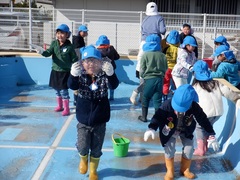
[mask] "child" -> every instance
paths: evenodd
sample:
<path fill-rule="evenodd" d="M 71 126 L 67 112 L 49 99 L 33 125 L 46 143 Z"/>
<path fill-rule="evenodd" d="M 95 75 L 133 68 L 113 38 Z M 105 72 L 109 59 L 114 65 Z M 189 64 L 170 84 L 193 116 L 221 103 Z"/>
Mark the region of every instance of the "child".
<path fill-rule="evenodd" d="M 176 63 L 177 59 L 177 55 L 180 39 L 179 40 L 179 35 L 178 31 L 174 30 L 171 30 L 166 39 L 166 42 L 168 46 L 163 50 L 163 53 L 166 54 L 167 64 L 168 62 L 168 68 L 166 72 L 164 77 L 163 92 L 163 99 L 164 101 L 167 100 L 168 92 L 169 94 L 169 89 L 172 77 L 172 73 L 171 75 L 172 70 Z"/>
<path fill-rule="evenodd" d="M 119 82 L 115 74 L 114 75 L 114 70 L 110 62 L 105 62 L 102 60 L 101 53 L 94 46 L 90 45 L 81 49 L 82 61 L 79 61 L 73 64 L 71 70 L 71 74 L 68 80 L 68 85 L 70 89 L 74 90 L 78 90 L 78 96 L 76 108 L 76 117 L 78 121 L 77 128 L 78 137 L 76 145 L 80 156 L 79 170 L 81 174 L 87 173 L 88 169 L 88 158 L 90 153 L 90 166 L 89 179 L 93 180 L 98 179 L 97 169 L 102 151 L 102 145 L 103 145 L 106 128 L 106 122 L 108 122 L 110 118 L 110 106 L 108 98 L 108 84 L 110 84 L 113 89 L 117 88 Z"/>
<path fill-rule="evenodd" d="M 199 104 L 207 116 L 209 120 L 212 125 L 220 118 L 224 111 L 223 107 L 222 96 L 226 97 L 232 101 L 236 102 L 240 97 L 238 94 L 230 90 L 227 86 L 222 84 L 215 80 L 213 80 L 208 69 L 208 67 L 207 63 L 201 60 L 199 60 L 194 64 L 193 69 L 194 75 L 193 86 L 198 95 L 199 99 Z M 208 135 L 206 131 L 197 123 L 196 129 L 197 149 L 195 149 L 194 154 L 195 155 L 204 156 L 207 150 L 207 137 Z"/>
<path fill-rule="evenodd" d="M 196 42 L 196 46 L 197 45 L 195 49 L 194 50 L 196 58 L 198 58 L 198 46 L 196 38 L 193 36 L 194 30 L 192 29 L 190 24 L 185 23 L 184 25 L 183 23 L 182 29 L 181 27 L 182 33 L 180 33 L 180 43 L 182 44 L 184 39 L 186 38 L 184 37 L 190 36 L 194 38 Z"/>
<path fill-rule="evenodd" d="M 194 50 L 197 46 L 197 44 L 195 40 L 192 36 L 186 36 L 184 39 L 182 45 L 181 43 L 181 47 L 178 52 L 177 63 L 174 67 L 172 71 L 172 77 L 174 81 L 176 88 L 177 88 L 181 85 L 186 84 L 188 83 L 189 73 L 190 71 L 191 73 L 194 64 L 197 60 L 196 56 L 195 55 Z"/>
<path fill-rule="evenodd" d="M 182 151 L 182 155 L 180 171 L 185 177 L 191 179 L 195 178 L 195 175 L 190 171 L 191 161 L 193 154 L 193 135 L 197 122 L 208 132 L 209 136 L 208 141 L 208 145 L 213 147 L 214 151 L 218 151 L 219 147 L 219 143 L 215 137 L 215 133 L 212 126 L 209 121 L 206 115 L 201 108 L 198 103 L 198 96 L 196 92 L 192 86 L 188 84 L 185 84 L 176 89 L 172 99 L 166 100 L 163 104 L 154 115 L 151 120 L 150 124 L 148 126 L 149 129 L 144 133 L 144 141 L 147 141 L 150 136 L 154 139 L 155 134 L 153 133 L 159 129 L 159 135 L 161 143 L 164 148 L 165 154 L 165 161 L 167 172 L 164 178 L 165 180 L 169 180 L 174 178 L 174 156 L 176 151 L 175 146 L 177 138 L 180 137 L 183 145 Z"/>
<path fill-rule="evenodd" d="M 234 86 L 239 89 L 240 89 L 240 79 L 238 73 L 238 62 L 235 57 L 233 53 L 233 51 L 230 51 L 228 46 L 224 45 L 220 45 L 215 51 L 214 53 L 214 57 L 215 55 L 221 63 L 219 65 L 216 71 L 217 72 L 211 72 L 211 77 L 214 78 L 223 78 L 225 79 Z"/>
<path fill-rule="evenodd" d="M 155 34 L 151 34 L 153 35 L 149 35 L 146 39 L 146 43 L 143 46 L 144 53 L 141 59 L 141 67 L 140 74 L 144 81 L 143 95 L 142 102 L 142 115 L 137 118 L 143 122 L 147 122 L 147 119 L 148 109 L 151 98 L 153 98 L 153 102 L 155 110 L 156 110 L 160 107 L 162 100 L 162 95 L 163 81 L 164 75 L 168 67 L 167 64 L 166 56 L 159 50 L 161 50 L 160 43 L 160 37 Z"/>
<path fill-rule="evenodd" d="M 45 52 L 41 49 L 37 50 L 37 52 L 43 56 L 47 57 L 52 56 L 52 70 L 51 72 L 49 86 L 56 90 L 57 100 L 58 105 L 55 109 L 56 112 L 62 111 L 62 116 L 66 116 L 70 114 L 69 105 L 69 99 L 70 99 L 68 90 L 67 81 L 70 74 L 71 67 L 72 63 L 77 62 L 78 58 L 71 43 L 68 38 L 70 37 L 71 33 L 68 26 L 66 24 L 62 24 L 57 27 L 56 32 L 56 37 L 57 39 L 53 41 L 52 42 L 49 48 Z"/>
<path fill-rule="evenodd" d="M 216 48 L 221 45 L 225 45 L 229 47 L 230 49 L 230 45 L 227 43 L 227 39 L 223 36 L 218 36 L 214 41 L 214 43 Z M 216 70 L 218 66 L 221 62 L 216 58 L 218 57 L 214 57 L 212 54 L 213 61 L 212 66 L 212 71 L 216 71 Z"/>
<path fill-rule="evenodd" d="M 79 50 L 80 48 L 85 47 L 85 43 L 84 38 L 88 36 L 88 30 L 87 26 L 83 25 L 80 25 L 78 29 L 78 34 L 75 36 L 73 36 L 72 40 L 74 48 L 75 48 L 75 51 L 78 57 L 78 59 L 81 59 L 80 51 Z M 77 93 L 79 92 L 75 91 L 74 92 L 74 101 L 73 105 L 76 106 L 76 102 L 78 94 Z"/>
<path fill-rule="evenodd" d="M 140 100 L 141 98 L 141 94 L 143 90 L 143 88 L 144 80 L 139 77 L 140 67 L 141 62 L 141 58 L 143 54 L 144 53 L 142 48 L 145 41 L 146 37 L 152 34 L 155 34 L 159 36 L 161 42 L 161 35 L 164 35 L 166 32 L 166 26 L 164 20 L 164 18 L 160 15 L 159 15 L 157 6 L 155 2 L 149 2 L 146 7 L 146 15 L 147 15 L 144 19 L 141 26 L 141 41 L 137 58 L 136 75 L 137 78 L 140 78 L 140 83 L 138 87 L 135 90 L 134 89 L 130 98 L 130 102 L 135 105 L 137 105 L 137 103 L 136 99 L 139 93 L 140 95 Z"/>
<path fill-rule="evenodd" d="M 96 43 L 97 48 L 101 53 L 102 57 L 106 57 L 110 59 L 111 61 L 112 67 L 113 65 L 114 70 L 116 69 L 116 65 L 115 61 L 119 59 L 120 57 L 118 53 L 115 48 L 111 45 L 110 46 L 110 41 L 106 35 L 100 35 Z M 109 100 L 114 100 L 114 89 L 113 89 L 110 87 L 109 86 L 110 92 L 110 96 Z"/>

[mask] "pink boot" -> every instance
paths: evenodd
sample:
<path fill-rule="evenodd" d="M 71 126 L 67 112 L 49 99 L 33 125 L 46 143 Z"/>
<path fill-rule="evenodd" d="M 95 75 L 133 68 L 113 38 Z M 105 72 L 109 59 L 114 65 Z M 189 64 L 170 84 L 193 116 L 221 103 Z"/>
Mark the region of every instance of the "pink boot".
<path fill-rule="evenodd" d="M 194 152 L 194 155 L 200 156 L 204 156 L 207 150 L 207 144 L 205 143 L 207 143 L 206 139 L 198 139 L 197 142 L 197 147 Z"/>
<path fill-rule="evenodd" d="M 63 106 L 62 97 L 59 96 L 55 99 L 57 99 L 58 106 L 53 110 L 56 112 L 63 111 Z"/>
<path fill-rule="evenodd" d="M 70 113 L 69 104 L 69 100 L 67 99 L 63 99 L 64 112 L 63 110 L 62 115 L 64 116 L 68 116 Z"/>

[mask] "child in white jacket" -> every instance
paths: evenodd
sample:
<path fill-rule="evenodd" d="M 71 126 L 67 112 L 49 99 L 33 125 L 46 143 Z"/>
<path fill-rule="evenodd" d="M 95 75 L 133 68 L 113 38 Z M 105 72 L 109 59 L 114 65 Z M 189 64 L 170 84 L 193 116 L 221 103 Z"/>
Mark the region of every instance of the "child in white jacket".
<path fill-rule="evenodd" d="M 206 62 L 201 60 L 199 60 L 194 64 L 193 69 L 194 75 L 193 86 L 197 93 L 199 97 L 199 105 L 200 105 L 207 116 L 209 120 L 212 125 L 220 118 L 224 111 L 223 107 L 222 96 L 223 96 L 232 101 L 236 102 L 240 97 L 237 93 L 230 90 L 227 86 L 222 84 L 215 80 L 213 80 L 208 69 L 208 66 Z M 200 127 L 198 123 L 195 132 L 196 132 L 197 146 L 197 147 L 194 152 L 194 155 L 202 156 L 206 153 L 207 149 L 207 139 L 208 135 L 204 129 Z"/>

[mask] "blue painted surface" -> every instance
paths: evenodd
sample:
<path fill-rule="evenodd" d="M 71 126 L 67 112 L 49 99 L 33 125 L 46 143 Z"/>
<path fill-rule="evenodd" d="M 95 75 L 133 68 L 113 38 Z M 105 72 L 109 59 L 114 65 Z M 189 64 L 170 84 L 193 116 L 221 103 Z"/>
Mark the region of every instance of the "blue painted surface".
<path fill-rule="evenodd" d="M 19 134 L 22 130 L 23 129 L 10 128 L 6 128 L 0 135 L 0 140 L 14 140 Z"/>
<path fill-rule="evenodd" d="M 64 117 L 60 114 L 53 111 L 55 104 L 55 92 L 47 86 L 51 68 L 51 58 L 19 57 L 16 62 L 16 58 L 0 58 L 0 137 L 6 137 L 6 138 L 0 138 L 0 179 L 31 179 L 38 170 L 39 165 L 43 165 L 43 160 L 47 152 L 53 152 L 40 175 L 40 179 L 88 179 L 88 174 L 82 175 L 78 173 L 78 169 L 79 157 L 75 147 L 76 137 L 76 127 L 77 121 L 73 112 L 70 117 Z M 141 105 L 134 106 L 129 103 L 129 97 L 138 84 L 138 80 L 135 76 L 135 71 L 136 61 L 128 60 L 118 60 L 116 71 L 121 83 L 115 91 L 115 100 L 111 102 L 111 119 L 107 125 L 107 130 L 103 147 L 103 153 L 98 170 L 99 178 L 108 180 L 117 179 L 163 179 L 166 171 L 163 159 L 163 151 L 158 138 L 144 142 L 143 136 L 148 124 L 140 122 L 136 119 L 141 113 Z M 238 117 L 235 116 L 235 104 L 229 101 L 224 98 L 225 113 L 214 125 L 221 147 L 221 152 L 216 154 L 209 150 L 206 157 L 194 157 L 192 163 L 191 170 L 198 175 L 196 179 L 203 180 L 208 179 L 229 180 L 238 179 L 240 171 L 240 156 L 239 152 L 240 146 L 239 134 L 240 130 L 240 111 L 238 108 Z M 127 157 L 121 158 L 114 157 L 112 145 L 112 134 L 118 132 L 130 139 L 129 152 Z M 180 142 L 177 142 L 175 162 L 175 178 L 179 180 L 186 179 L 179 175 L 181 147 Z M 69 125 L 56 145 L 56 139 L 68 121 Z M 154 109 L 151 106 L 148 117 L 150 119 L 154 113 Z M 7 138 L 5 133 L 12 129 L 11 135 Z M 72 105 L 72 91 L 70 91 L 71 98 L 70 105 Z"/>

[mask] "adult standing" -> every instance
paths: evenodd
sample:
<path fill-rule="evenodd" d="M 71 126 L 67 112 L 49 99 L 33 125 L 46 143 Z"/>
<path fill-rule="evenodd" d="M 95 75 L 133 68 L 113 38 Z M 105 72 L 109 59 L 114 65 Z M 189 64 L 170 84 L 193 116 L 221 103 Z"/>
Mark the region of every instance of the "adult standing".
<path fill-rule="evenodd" d="M 164 19 L 160 14 L 159 16 L 158 9 L 156 3 L 152 2 L 149 2 L 146 7 L 146 15 L 147 15 L 144 19 L 141 26 L 141 41 L 137 58 L 138 62 L 137 61 L 136 72 L 136 77 L 139 78 L 140 78 L 140 83 L 138 87 L 135 90 L 134 89 L 130 98 L 131 103 L 135 105 L 137 104 L 136 97 L 137 99 L 138 94 L 142 92 L 143 90 L 143 85 L 144 81 L 143 79 L 139 77 L 140 67 L 141 62 L 141 58 L 143 54 L 144 53 L 142 48 L 145 43 L 145 41 L 146 37 L 152 34 L 157 34 L 160 38 L 160 42 L 161 40 L 161 35 L 164 35 L 166 32 L 166 26 L 164 20 Z"/>

